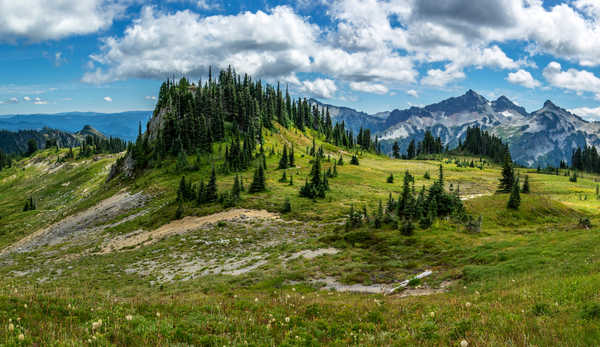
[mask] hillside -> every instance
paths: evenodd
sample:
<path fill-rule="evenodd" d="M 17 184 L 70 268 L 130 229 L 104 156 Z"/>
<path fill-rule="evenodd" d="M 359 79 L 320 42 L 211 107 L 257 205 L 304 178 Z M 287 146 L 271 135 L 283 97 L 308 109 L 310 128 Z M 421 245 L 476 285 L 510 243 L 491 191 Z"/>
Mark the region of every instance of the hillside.
<path fill-rule="evenodd" d="M 79 146 L 81 138 L 73 134 L 63 131 L 49 128 L 45 128 L 39 131 L 33 130 L 21 130 L 17 132 L 13 132 L 4 130 L 0 130 L 0 151 L 10 154 L 25 153 L 28 149 L 28 143 L 31 139 L 35 140 L 39 148 L 45 148 L 47 140 L 55 140 L 60 147 L 70 147 Z"/>
<path fill-rule="evenodd" d="M 69 150 L 43 150 L 0 171 L 0 291 L 0 344 L 15 345 L 23 333 L 22 343 L 44 345 L 244 345 L 392 345 L 457 346 L 464 340 L 470 345 L 595 345 L 600 340 L 597 263 L 600 252 L 594 245 L 600 241 L 595 214 L 600 205 L 596 192 L 598 176 L 583 174 L 573 183 L 564 173 L 550 175 L 522 169 L 518 174 L 529 177 L 531 193 L 522 195 L 519 210 L 507 209 L 508 194 L 496 194 L 501 167 L 478 158 L 432 156 L 430 160 L 396 160 L 354 143 L 335 143 L 337 137 L 327 132 L 327 121 L 315 122 L 318 113 L 306 113 L 290 102 L 289 112 L 264 114 L 261 108 L 277 110 L 277 91 L 267 87 L 264 94 L 255 82 L 238 83 L 221 74 L 222 83 L 211 82 L 199 88 L 182 82 L 162 87 L 158 107 L 145 132 L 126 154 L 103 154 L 84 158 L 77 147 L 72 159 L 61 160 Z M 397 206 L 376 224 L 380 202 L 386 209 L 389 199 L 415 206 L 422 186 L 429 197 L 440 188 L 453 203 L 460 199 L 465 213 L 431 217 L 429 226 L 415 220 L 413 233 L 406 233 L 407 212 Z M 192 113 L 174 108 L 180 98 L 188 98 L 196 111 L 227 95 L 223 90 L 263 100 L 255 114 L 238 114 L 235 107 L 241 98 L 224 105 L 222 113 Z M 315 171 L 329 177 L 324 197 L 300 197 L 301 188 L 314 180 Z M 266 189 L 250 193 L 262 167 Z M 294 164 L 281 170 L 282 157 L 293 149 Z M 207 197 L 213 174 L 218 199 L 210 202 Z M 177 126 L 197 116 L 198 128 Z M 37 208 L 25 212 L 23 205 L 32 197 Z M 237 181 L 245 188 L 233 199 Z M 256 140 L 254 148 L 235 142 Z M 259 121 L 272 120 L 269 126 L 255 126 Z M 408 170 L 414 182 L 402 180 Z M 480 231 L 471 226 L 481 217 Z M 205 137 L 214 128 L 222 134 Z M 589 216 L 592 228 L 581 220 Z"/>

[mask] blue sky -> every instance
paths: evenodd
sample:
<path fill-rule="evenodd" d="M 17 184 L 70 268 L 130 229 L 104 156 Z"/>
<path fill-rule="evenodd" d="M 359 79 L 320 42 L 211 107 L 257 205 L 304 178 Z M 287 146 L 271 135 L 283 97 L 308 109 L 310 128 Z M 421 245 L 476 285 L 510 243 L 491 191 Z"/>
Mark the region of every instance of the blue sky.
<path fill-rule="evenodd" d="M 255 1 L 187 0 L 154 1 L 128 0 L 63 0 L 49 3 L 43 0 L 0 0 L 0 114 L 49 113 L 72 111 L 114 112 L 152 109 L 160 82 L 170 75 L 206 78 L 208 66 L 223 67 L 231 64 L 238 72 L 246 72 L 271 83 L 279 80 L 297 96 L 315 97 L 327 103 L 347 106 L 372 113 L 417 105 L 426 105 L 473 89 L 491 100 L 504 95 L 531 111 L 540 108 L 546 98 L 588 119 L 600 119 L 600 2 L 596 0 L 550 1 L 530 0 L 421 0 Z"/>

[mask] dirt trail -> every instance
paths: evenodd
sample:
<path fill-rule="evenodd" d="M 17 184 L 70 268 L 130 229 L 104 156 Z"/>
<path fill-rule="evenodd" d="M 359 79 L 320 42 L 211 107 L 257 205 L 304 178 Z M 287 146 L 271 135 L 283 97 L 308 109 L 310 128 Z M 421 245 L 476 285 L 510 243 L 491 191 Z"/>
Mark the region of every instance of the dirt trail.
<path fill-rule="evenodd" d="M 139 230 L 108 241 L 99 253 L 104 254 L 125 249 L 134 249 L 139 247 L 157 242 L 164 238 L 174 235 L 187 233 L 198 229 L 206 225 L 226 221 L 252 219 L 280 219 L 277 214 L 262 210 L 234 209 L 200 217 L 186 217 L 180 220 L 173 221 L 153 231 L 147 231 Z"/>
<path fill-rule="evenodd" d="M 122 223 L 125 221 L 130 220 L 140 215 L 140 213 L 130 216 L 118 222 L 111 224 L 102 225 L 102 223 L 110 220 L 130 210 L 143 206 L 146 200 L 146 196 L 141 193 L 133 194 L 126 192 L 122 192 L 102 201 L 95 206 L 66 218 L 49 226 L 49 227 L 36 231 L 4 249 L 0 251 L 0 257 L 13 252 L 26 252 L 45 245 L 55 245 L 68 239 L 88 233 L 102 230 Z"/>

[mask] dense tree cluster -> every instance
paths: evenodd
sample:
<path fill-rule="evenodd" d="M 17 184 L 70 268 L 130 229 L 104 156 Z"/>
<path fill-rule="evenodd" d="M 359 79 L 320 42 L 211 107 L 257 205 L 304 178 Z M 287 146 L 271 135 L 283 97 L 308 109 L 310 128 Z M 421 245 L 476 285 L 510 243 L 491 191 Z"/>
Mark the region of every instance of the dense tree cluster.
<path fill-rule="evenodd" d="M 218 78 L 213 78 L 211 71 L 207 82 L 199 81 L 197 85 L 183 78 L 177 82 L 169 80 L 162 84 L 154 113 L 154 119 L 158 119 L 160 124 L 152 129 L 154 135 L 140 135 L 135 145 L 130 148 L 138 170 L 159 162 L 166 156 L 177 156 L 181 153 L 190 154 L 199 151 L 206 153 L 212 152 L 214 143 L 231 139 L 231 143 L 227 148 L 225 168 L 232 171 L 240 171 L 247 169 L 256 145 L 262 142 L 262 132 L 264 128 L 271 129 L 276 122 L 285 127 L 292 125 L 301 131 L 311 129 L 323 135 L 328 142 L 351 149 L 358 145 L 367 150 L 377 150 L 377 140 L 372 141 L 370 131 L 364 129 L 356 139 L 350 130 L 346 130 L 343 122 L 333 125 L 328 109 L 309 102 L 306 98 L 293 100 L 287 90 L 283 92 L 279 86 L 263 85 L 260 80 L 255 81 L 247 75 L 241 76 L 230 68 L 220 72 Z"/>
<path fill-rule="evenodd" d="M 1 150 L 0 151 L 0 170 L 1 172 L 4 168 L 11 167 L 12 165 L 12 160 L 10 156 L 5 153 Z"/>
<path fill-rule="evenodd" d="M 505 153 L 509 150 L 507 145 L 502 142 L 502 140 L 494 135 L 490 135 L 487 131 L 483 131 L 478 127 L 467 127 L 466 136 L 463 142 L 459 145 L 458 150 L 462 152 L 477 156 L 483 156 L 488 157 L 495 162 L 500 163 L 505 159 Z"/>
<path fill-rule="evenodd" d="M 109 137 L 111 138 L 104 138 L 99 136 L 95 136 L 87 135 L 81 145 L 81 149 L 78 156 L 84 158 L 89 157 L 95 154 L 112 154 L 119 153 L 127 149 L 127 142 L 119 138 Z"/>
<path fill-rule="evenodd" d="M 600 156 L 597 150 L 594 146 L 586 146 L 582 148 L 580 147 L 573 151 L 571 162 L 572 169 L 576 170 L 596 173 L 600 173 Z"/>
<path fill-rule="evenodd" d="M 443 168 L 440 164 L 439 177 L 427 190 L 424 185 L 417 194 L 415 187 L 415 179 L 407 170 L 404 175 L 402 192 L 398 199 L 394 199 L 390 192 L 386 208 L 384 213 L 381 203 L 378 207 L 377 211 L 371 219 L 376 227 L 383 222 L 401 222 L 400 227 L 403 234 L 410 235 L 414 229 L 414 223 L 418 222 L 423 229 L 427 229 L 432 225 L 436 218 L 451 216 L 463 217 L 465 213 L 464 207 L 459 197 L 459 189 L 452 192 L 445 191 L 444 182 Z M 362 213 L 357 211 L 352 207 L 348 217 L 347 228 L 356 227 L 370 220 L 364 207 Z"/>
<path fill-rule="evenodd" d="M 308 177 L 305 183 L 300 189 L 300 196 L 309 198 L 313 199 L 320 198 L 324 198 L 327 190 L 329 190 L 328 178 L 327 174 L 321 171 L 321 157 L 316 157 L 311 168 L 310 179 Z"/>

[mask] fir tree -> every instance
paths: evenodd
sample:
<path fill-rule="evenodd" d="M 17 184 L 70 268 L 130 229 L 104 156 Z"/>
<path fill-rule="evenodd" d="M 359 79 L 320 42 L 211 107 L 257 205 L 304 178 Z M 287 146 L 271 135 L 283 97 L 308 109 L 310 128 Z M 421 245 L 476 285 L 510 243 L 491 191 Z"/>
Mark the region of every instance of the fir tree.
<path fill-rule="evenodd" d="M 338 165 L 342 166 L 344 165 L 343 156 L 341 153 L 340 156 L 337 162 Z"/>
<path fill-rule="evenodd" d="M 198 205 L 201 205 L 205 203 L 206 201 L 206 188 L 204 182 L 205 181 L 201 181 L 198 188 L 197 195 L 197 201 Z"/>
<path fill-rule="evenodd" d="M 204 201 L 207 202 L 212 202 L 217 201 L 218 197 L 218 189 L 216 179 L 217 181 L 215 168 L 213 166 L 210 179 L 206 187 L 206 192 Z"/>
<path fill-rule="evenodd" d="M 530 189 L 528 175 L 525 175 L 524 181 L 523 183 L 522 190 L 521 192 L 525 194 L 529 194 L 530 193 Z"/>
<path fill-rule="evenodd" d="M 240 180 L 238 175 L 236 175 L 234 181 L 231 194 L 236 200 L 240 198 L 242 189 L 241 190 L 241 185 Z"/>
<path fill-rule="evenodd" d="M 380 199 L 379 202 L 377 213 L 375 216 L 374 223 L 375 228 L 379 229 L 382 225 L 383 219 L 383 207 L 382 202 Z"/>
<path fill-rule="evenodd" d="M 289 164 L 288 166 L 292 168 L 296 166 L 295 161 L 294 147 L 292 144 L 289 155 L 288 156 Z"/>
<path fill-rule="evenodd" d="M 184 211 L 183 202 L 180 198 L 180 200 L 178 200 L 178 205 L 175 216 L 175 219 L 180 219 L 183 217 Z"/>
<path fill-rule="evenodd" d="M 393 183 L 394 181 L 394 177 L 392 173 L 391 172 L 389 177 L 388 175 L 387 182 L 388 183 Z"/>
<path fill-rule="evenodd" d="M 357 155 L 353 155 L 350 162 L 351 165 L 359 165 L 359 161 Z"/>
<path fill-rule="evenodd" d="M 283 183 L 287 182 L 287 180 L 286 171 L 283 171 L 282 176 L 279 180 L 279 182 Z"/>
<path fill-rule="evenodd" d="M 520 195 L 519 183 L 519 179 L 517 178 L 513 185 L 512 189 L 507 206 L 510 209 L 518 210 L 521 202 Z"/>
<path fill-rule="evenodd" d="M 290 176 L 289 185 L 291 186 L 295 185 L 293 183 L 293 175 Z"/>
<path fill-rule="evenodd" d="M 289 197 L 286 197 L 286 198 L 282 207 L 281 212 L 282 213 L 288 213 L 292 211 L 291 203 Z"/>
<path fill-rule="evenodd" d="M 266 191 L 266 182 L 264 169 L 263 165 L 259 165 L 257 169 L 255 171 L 254 177 L 250 187 L 248 191 L 250 193 L 254 193 Z"/>
<path fill-rule="evenodd" d="M 415 228 L 413 223 L 411 219 L 405 219 L 402 224 L 401 229 L 401 234 L 405 236 L 412 236 Z"/>
<path fill-rule="evenodd" d="M 515 180 L 514 170 L 513 168 L 511 156 L 508 150 L 505 153 L 504 162 L 502 172 L 502 178 L 500 179 L 500 183 L 498 191 L 502 193 L 510 193 L 513 189 L 512 190 Z"/>
<path fill-rule="evenodd" d="M 279 162 L 279 164 L 278 168 L 280 169 L 284 169 L 284 170 L 288 168 L 289 162 L 288 154 L 287 149 L 287 145 L 284 145 L 284 146 L 281 158 Z"/>
<path fill-rule="evenodd" d="M 395 141 L 393 145 L 393 158 L 396 159 L 400 159 L 401 157 L 400 152 L 400 148 L 397 141 Z"/>

